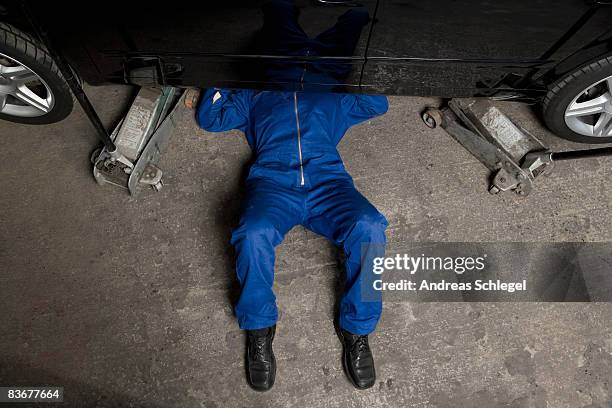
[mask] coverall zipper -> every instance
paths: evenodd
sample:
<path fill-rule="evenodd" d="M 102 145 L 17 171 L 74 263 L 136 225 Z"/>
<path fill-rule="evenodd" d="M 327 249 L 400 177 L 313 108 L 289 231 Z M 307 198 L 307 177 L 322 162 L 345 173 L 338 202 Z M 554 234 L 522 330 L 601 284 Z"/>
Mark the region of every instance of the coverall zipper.
<path fill-rule="evenodd" d="M 298 111 L 298 107 L 297 92 L 294 92 L 294 107 L 296 122 L 297 132 L 298 150 L 300 165 L 300 174 L 301 178 L 300 185 L 304 187 L 305 181 L 304 176 L 303 163 L 301 145 L 301 133 L 299 119 Z"/>

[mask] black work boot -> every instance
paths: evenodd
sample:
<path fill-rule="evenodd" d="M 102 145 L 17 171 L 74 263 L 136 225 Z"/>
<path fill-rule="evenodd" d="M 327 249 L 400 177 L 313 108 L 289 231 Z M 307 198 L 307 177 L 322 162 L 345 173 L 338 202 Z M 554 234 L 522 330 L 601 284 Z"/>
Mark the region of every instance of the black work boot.
<path fill-rule="evenodd" d="M 247 361 L 246 365 L 247 371 L 247 379 L 250 386 L 257 391 L 268 391 L 273 385 L 275 380 L 276 366 L 276 362 L 272 347 L 272 342 L 274 337 L 276 325 L 267 328 L 254 330 L 247 330 Z"/>
<path fill-rule="evenodd" d="M 345 330 L 341 330 L 341 335 L 343 346 L 343 365 L 346 373 L 355 387 L 362 389 L 369 388 L 375 384 L 376 378 L 373 356 L 368 343 L 368 335 L 355 335 Z"/>

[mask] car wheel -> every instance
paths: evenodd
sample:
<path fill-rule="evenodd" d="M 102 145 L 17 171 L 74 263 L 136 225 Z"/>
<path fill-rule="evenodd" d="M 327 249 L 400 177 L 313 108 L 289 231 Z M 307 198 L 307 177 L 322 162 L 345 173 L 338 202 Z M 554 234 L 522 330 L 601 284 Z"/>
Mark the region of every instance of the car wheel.
<path fill-rule="evenodd" d="M 69 115 L 73 107 L 73 99 L 69 88 L 55 64 L 44 48 L 32 37 L 10 25 L 0 22 L 0 118 L 12 122 L 31 124 L 47 124 L 57 122 Z"/>
<path fill-rule="evenodd" d="M 554 133 L 561 137 L 572 141 L 584 143 L 612 143 L 612 55 L 580 68 L 553 84 L 543 102 L 543 113 L 545 122 Z"/>

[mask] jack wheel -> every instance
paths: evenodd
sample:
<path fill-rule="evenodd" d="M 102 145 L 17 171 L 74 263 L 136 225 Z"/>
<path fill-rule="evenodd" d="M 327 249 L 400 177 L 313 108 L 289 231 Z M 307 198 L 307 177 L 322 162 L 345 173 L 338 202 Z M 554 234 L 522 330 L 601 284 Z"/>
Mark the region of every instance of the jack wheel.
<path fill-rule="evenodd" d="M 156 184 L 151 186 L 154 191 L 158 192 L 162 189 L 163 185 L 163 182 L 161 180 Z"/>
<path fill-rule="evenodd" d="M 102 148 L 97 148 L 91 153 L 90 158 L 90 162 L 95 165 L 96 161 L 100 154 L 102 150 Z"/>
<path fill-rule="evenodd" d="M 427 108 L 421 115 L 422 119 L 426 126 L 432 129 L 442 126 L 443 122 L 443 118 L 440 110 L 436 108 Z"/>

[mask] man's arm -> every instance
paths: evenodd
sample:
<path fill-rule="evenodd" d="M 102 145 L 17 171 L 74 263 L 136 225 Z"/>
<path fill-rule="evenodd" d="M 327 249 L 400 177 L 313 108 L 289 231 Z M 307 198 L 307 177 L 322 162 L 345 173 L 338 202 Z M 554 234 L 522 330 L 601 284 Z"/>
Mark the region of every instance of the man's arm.
<path fill-rule="evenodd" d="M 388 102 L 386 96 L 378 95 L 358 95 L 348 94 L 342 96 L 340 100 L 340 116 L 337 120 L 342 123 L 342 131 L 343 133 L 349 128 L 354 125 L 383 114 L 387 112 L 388 106 Z"/>
<path fill-rule="evenodd" d="M 218 132 L 234 129 L 245 131 L 249 120 L 250 91 L 246 90 L 233 90 L 212 88 L 205 90 L 197 110 L 196 117 L 199 126 L 207 131 Z"/>

